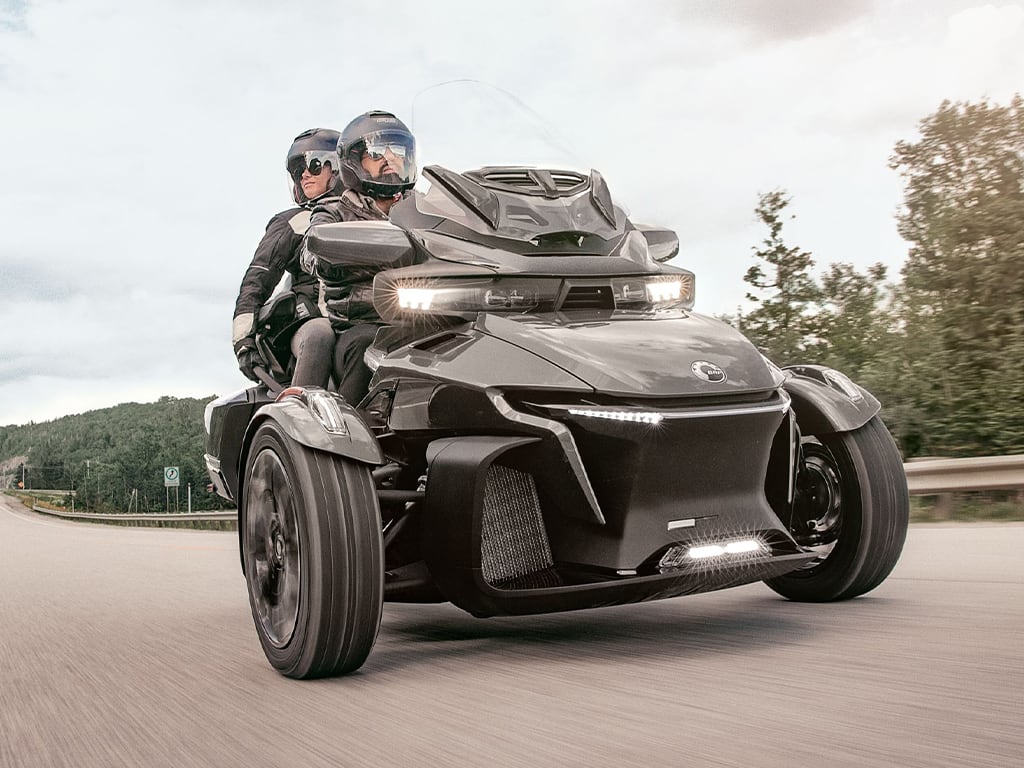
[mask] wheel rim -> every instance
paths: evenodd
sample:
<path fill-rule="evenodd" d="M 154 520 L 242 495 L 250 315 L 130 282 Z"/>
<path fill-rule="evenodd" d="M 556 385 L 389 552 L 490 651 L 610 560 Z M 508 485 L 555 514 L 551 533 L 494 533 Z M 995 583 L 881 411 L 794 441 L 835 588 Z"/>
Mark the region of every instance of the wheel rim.
<path fill-rule="evenodd" d="M 816 442 L 803 445 L 804 459 L 804 470 L 801 475 L 791 531 L 796 541 L 802 546 L 815 552 L 818 557 L 802 568 L 804 573 L 821 565 L 833 551 L 839 539 L 843 521 L 843 497 L 840 471 L 832 454 L 828 449 Z"/>
<path fill-rule="evenodd" d="M 246 496 L 247 579 L 256 617 L 270 643 L 279 649 L 290 643 L 298 621 L 301 562 L 294 493 L 289 477 L 278 455 L 271 450 L 262 450 L 252 464 Z"/>

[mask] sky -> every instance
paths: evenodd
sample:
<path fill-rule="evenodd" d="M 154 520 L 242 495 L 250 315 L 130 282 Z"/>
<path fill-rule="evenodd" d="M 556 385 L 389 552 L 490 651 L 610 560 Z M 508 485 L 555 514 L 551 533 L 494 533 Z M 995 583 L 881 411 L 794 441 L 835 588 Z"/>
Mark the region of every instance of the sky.
<path fill-rule="evenodd" d="M 813 254 L 818 270 L 838 261 L 863 269 L 880 260 L 897 279 L 908 248 L 895 230 L 903 183 L 888 163 L 896 141 L 915 139 L 918 125 L 945 100 L 1006 102 L 1024 87 L 1024 2 L 979 3 L 968 0 L 579 0 L 496 3 L 454 0 L 300 4 L 253 0 L 0 0 L 0 425 L 39 422 L 124 402 L 227 394 L 246 386 L 230 348 L 230 324 L 239 283 L 270 217 L 290 204 L 284 158 L 292 137 L 310 126 L 341 127 L 368 109 L 387 109 L 410 123 L 416 95 L 450 79 L 477 79 L 513 96 L 571 143 L 574 154 L 602 173 L 635 220 L 675 229 L 682 245 L 675 263 L 697 274 L 697 310 L 709 314 L 733 313 L 744 304 L 744 273 L 766 231 L 753 215 L 760 193 L 783 188 L 791 197 L 783 239 Z M 431 163 L 429 146 L 420 145 L 420 165 Z"/>

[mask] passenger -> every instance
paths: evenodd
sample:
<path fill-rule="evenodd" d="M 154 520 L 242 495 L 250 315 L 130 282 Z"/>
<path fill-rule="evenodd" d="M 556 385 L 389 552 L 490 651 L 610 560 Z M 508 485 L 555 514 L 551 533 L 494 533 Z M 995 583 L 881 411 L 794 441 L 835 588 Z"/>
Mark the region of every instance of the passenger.
<path fill-rule="evenodd" d="M 315 202 L 339 187 L 340 171 L 336 145 L 341 134 L 334 130 L 318 128 L 305 131 L 296 137 L 287 154 L 286 165 L 295 206 L 274 216 L 267 225 L 266 231 L 242 280 L 234 311 L 232 341 L 240 370 L 248 378 L 258 382 L 254 369 L 258 365 L 266 369 L 268 363 L 255 344 L 256 319 L 261 307 L 270 296 L 286 272 L 292 275 L 292 289 L 296 295 L 295 321 L 301 324 L 289 343 L 295 362 L 291 383 L 296 386 L 327 386 L 330 378 L 334 333 L 327 318 L 321 316 L 318 306 L 319 285 L 315 279 L 301 269 L 299 262 L 299 248 L 310 220 L 310 209 Z"/>
<path fill-rule="evenodd" d="M 371 111 L 355 118 L 342 132 L 337 147 L 341 162 L 342 191 L 340 195 L 323 197 L 312 209 L 311 224 L 317 224 L 346 221 L 387 219 L 394 204 L 410 194 L 417 175 L 414 137 L 402 121 L 389 112 Z M 348 269 L 341 282 L 323 285 L 323 294 L 328 316 L 338 335 L 333 354 L 334 373 L 339 392 L 351 404 L 358 404 L 367 393 L 372 374 L 363 361 L 364 352 L 371 343 L 382 322 L 372 303 L 373 278 L 380 269 L 370 266 L 358 265 Z M 307 258 L 305 267 L 312 272 L 311 260 Z"/>

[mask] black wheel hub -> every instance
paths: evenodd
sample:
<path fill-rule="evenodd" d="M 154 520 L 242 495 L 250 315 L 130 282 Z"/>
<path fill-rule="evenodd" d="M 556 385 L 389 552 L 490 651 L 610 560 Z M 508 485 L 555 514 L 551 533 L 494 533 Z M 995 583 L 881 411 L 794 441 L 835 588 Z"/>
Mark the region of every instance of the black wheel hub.
<path fill-rule="evenodd" d="M 838 539 L 842 526 L 842 489 L 840 472 L 830 451 L 820 444 L 812 443 L 803 445 L 803 460 L 799 477 L 792 521 L 790 528 L 795 540 L 802 546 L 819 551 L 818 563 L 828 556 Z"/>
<path fill-rule="evenodd" d="M 246 574 L 255 614 L 267 639 L 276 647 L 283 648 L 290 642 L 298 621 L 301 563 L 293 489 L 280 458 L 272 450 L 262 450 L 253 463 L 246 493 L 246 508 L 245 535 L 247 549 Z"/>

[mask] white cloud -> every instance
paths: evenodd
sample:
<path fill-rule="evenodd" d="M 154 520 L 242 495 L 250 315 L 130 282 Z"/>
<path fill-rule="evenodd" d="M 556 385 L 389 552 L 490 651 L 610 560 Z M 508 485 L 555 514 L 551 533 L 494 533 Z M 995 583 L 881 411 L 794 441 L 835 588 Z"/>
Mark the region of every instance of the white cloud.
<path fill-rule="evenodd" d="M 681 237 L 681 262 L 698 273 L 699 307 L 707 312 L 732 311 L 743 296 L 742 275 L 762 234 L 752 216 L 758 193 L 781 186 L 790 190 L 797 219 L 787 226 L 792 243 L 812 251 L 821 265 L 842 259 L 863 267 L 879 259 L 897 271 L 905 253 L 892 216 L 901 199 L 900 181 L 887 166 L 888 154 L 943 100 L 1005 99 L 1024 82 L 1024 5 L 979 6 L 958 0 L 895 3 L 737 0 L 520 2 L 507 4 L 393 2 L 378 8 L 350 2 L 320 5 L 314 12 L 275 2 L 139 0 L 31 0 L 0 11 L 0 202 L 7 225 L 0 240 L 0 319 L 6 330 L 0 360 L 0 425 L 134 399 L 221 393 L 242 385 L 226 338 L 238 283 L 270 216 L 288 204 L 282 157 L 292 136 L 311 125 L 339 127 L 365 109 L 386 107 L 409 119 L 414 95 L 430 85 L 452 78 L 473 77 L 510 90 L 567 136 L 586 163 L 601 169 L 638 220 L 674 227 Z M 637 154 L 637 145 L 659 148 L 654 158 Z"/>
<path fill-rule="evenodd" d="M 993 44 L 1008 44 L 1019 34 L 1024 23 L 1024 9 L 1018 5 L 995 6 L 990 4 L 971 8 L 952 14 L 948 19 L 949 41 L 954 48 L 974 53 L 981 51 L 990 51 Z"/>
<path fill-rule="evenodd" d="M 983 85 L 985 96 L 1004 101 L 1020 90 L 1024 75 L 1024 7 L 1015 4 L 998 6 L 990 5 L 968 8 L 950 16 L 947 23 L 948 74 L 961 91 L 970 91 L 979 84 Z"/>

